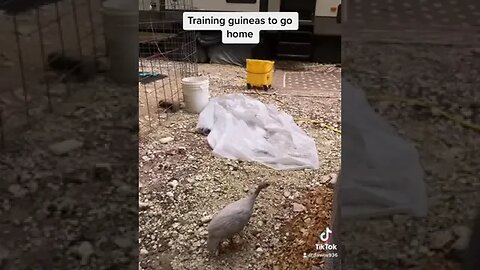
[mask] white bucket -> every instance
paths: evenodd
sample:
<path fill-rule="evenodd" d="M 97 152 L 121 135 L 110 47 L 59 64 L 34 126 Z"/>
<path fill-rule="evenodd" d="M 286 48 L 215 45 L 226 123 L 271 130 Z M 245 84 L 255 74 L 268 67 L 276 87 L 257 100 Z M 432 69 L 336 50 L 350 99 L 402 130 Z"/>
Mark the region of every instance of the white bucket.
<path fill-rule="evenodd" d="M 138 36 L 138 10 L 133 9 L 120 2 L 116 2 L 106 1 L 102 10 L 106 45 L 108 56 L 110 63 L 110 78 L 114 81 L 121 84 L 138 84 L 138 57 L 139 53 Z"/>
<path fill-rule="evenodd" d="M 199 113 L 205 108 L 209 101 L 210 96 L 209 93 L 209 83 L 208 79 L 201 77 L 188 77 L 182 79 L 182 84 L 183 96 L 185 104 L 185 111 L 193 113 Z"/>

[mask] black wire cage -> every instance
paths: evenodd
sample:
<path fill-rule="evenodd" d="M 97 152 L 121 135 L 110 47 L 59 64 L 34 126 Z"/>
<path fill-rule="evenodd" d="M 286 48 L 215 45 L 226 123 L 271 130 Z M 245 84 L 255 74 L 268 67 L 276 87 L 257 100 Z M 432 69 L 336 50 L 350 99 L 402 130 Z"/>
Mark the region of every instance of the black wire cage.
<path fill-rule="evenodd" d="M 168 118 L 170 113 L 174 113 L 178 110 L 183 99 L 181 84 L 182 78 L 197 76 L 198 72 L 196 57 L 196 35 L 194 31 L 184 31 L 182 24 L 182 11 L 194 10 L 192 0 L 139 0 L 139 57 L 139 103 L 140 131 L 147 131 L 159 124 L 163 119 Z"/>
<path fill-rule="evenodd" d="M 99 58 L 104 57 L 105 47 L 102 29 L 101 2 L 89 0 L 14 0 L 4 0 L 0 2 L 1 37 L 2 51 L 0 63 L 0 126 L 0 147 L 5 147 L 6 143 L 28 129 L 34 123 L 40 123 L 48 113 L 55 112 L 56 106 L 67 98 L 78 88 L 95 76 Z"/>

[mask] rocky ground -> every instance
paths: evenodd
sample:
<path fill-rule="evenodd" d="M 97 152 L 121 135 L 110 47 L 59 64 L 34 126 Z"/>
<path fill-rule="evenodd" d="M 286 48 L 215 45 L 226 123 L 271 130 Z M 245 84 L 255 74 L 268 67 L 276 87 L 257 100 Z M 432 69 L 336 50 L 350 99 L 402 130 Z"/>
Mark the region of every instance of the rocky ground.
<path fill-rule="evenodd" d="M 419 152 L 425 172 L 429 210 L 428 217 L 416 219 L 404 216 L 396 216 L 392 218 L 352 222 L 342 224 L 343 239 L 346 249 L 344 269 L 458 269 L 459 257 L 469 234 L 469 228 L 478 204 L 478 192 L 480 185 L 478 177 L 480 166 L 478 136 L 480 117 L 478 113 L 478 103 L 480 96 L 478 91 L 479 51 L 473 46 L 438 45 L 428 44 L 401 44 L 349 41 L 343 44 L 342 76 L 349 78 L 367 92 L 374 108 L 392 124 L 403 137 L 415 143 Z M 407 102 L 395 100 L 395 97 L 415 99 Z M 419 102 L 429 102 L 435 105 L 411 105 Z"/>
<path fill-rule="evenodd" d="M 120 88 L 99 80 L 85 85 L 76 85 L 69 99 L 55 105 L 55 113 L 32 116 L 32 125 L 27 132 L 15 134 L 17 139 L 6 141 L 6 148 L 2 148 L 0 154 L 0 178 L 2 182 L 0 201 L 0 269 L 108 269 L 115 268 L 126 269 L 135 263 L 137 257 L 136 232 L 138 227 L 136 202 L 137 194 L 137 158 L 135 154 L 137 149 L 137 98 L 131 94 L 132 88 Z"/>
<path fill-rule="evenodd" d="M 340 99 L 324 99 L 274 95 L 259 95 L 252 91 L 245 92 L 245 68 L 231 66 L 207 64 L 200 66 L 200 73 L 209 77 L 211 95 L 216 96 L 228 93 L 244 92 L 266 103 L 272 103 L 294 117 L 299 125 L 316 141 L 321 164 L 321 170 L 285 171 L 276 171 L 255 163 L 229 160 L 212 156 L 206 137 L 194 132 L 198 116 L 181 111 L 171 115 L 141 140 L 139 149 L 140 193 L 140 264 L 143 269 L 309 269 L 313 265 L 320 265 L 324 262 L 320 259 L 304 260 L 303 253 L 313 252 L 319 233 L 329 224 L 333 189 L 340 163 L 340 134 L 334 131 L 340 124 Z M 241 240 L 234 247 L 225 247 L 218 258 L 209 257 L 206 248 L 206 227 L 211 217 L 225 205 L 246 195 L 247 191 L 266 179 L 273 184 L 263 191 L 258 198 L 253 216 Z M 310 65 L 301 69 L 315 68 L 320 69 L 319 65 Z"/>

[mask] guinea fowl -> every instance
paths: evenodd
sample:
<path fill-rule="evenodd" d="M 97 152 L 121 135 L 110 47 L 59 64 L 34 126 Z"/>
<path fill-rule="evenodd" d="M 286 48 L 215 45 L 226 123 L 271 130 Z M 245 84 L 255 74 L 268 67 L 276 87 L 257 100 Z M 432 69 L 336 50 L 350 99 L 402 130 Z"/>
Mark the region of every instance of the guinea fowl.
<path fill-rule="evenodd" d="M 236 234 L 241 232 L 243 228 L 247 225 L 253 212 L 253 208 L 258 195 L 262 190 L 270 185 L 269 183 L 265 182 L 259 185 L 254 192 L 241 199 L 234 202 L 226 206 L 215 215 L 207 227 L 208 233 L 207 248 L 213 255 L 218 255 L 218 250 L 220 242 L 229 238 L 233 244 L 233 236 Z"/>

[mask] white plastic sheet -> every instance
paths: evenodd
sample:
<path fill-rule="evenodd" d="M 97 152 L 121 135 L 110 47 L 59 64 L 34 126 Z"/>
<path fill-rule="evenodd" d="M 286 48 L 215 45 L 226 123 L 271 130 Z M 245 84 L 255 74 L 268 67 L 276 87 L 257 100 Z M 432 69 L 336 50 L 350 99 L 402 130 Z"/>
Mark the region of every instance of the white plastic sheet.
<path fill-rule="evenodd" d="M 398 214 L 404 214 L 416 216 L 425 216 L 427 212 L 427 203 L 425 187 L 423 180 L 423 170 L 420 164 L 418 153 L 413 145 L 399 137 L 390 126 L 371 109 L 362 90 L 354 86 L 346 80 L 342 79 L 342 166 L 342 177 L 339 182 L 340 188 L 341 207 L 342 217 L 347 218 L 377 217 Z"/>
<path fill-rule="evenodd" d="M 250 161 L 255 161 L 278 170 L 311 168 L 312 169 L 319 169 L 319 162 L 315 142 L 299 127 L 295 124 L 293 118 L 285 113 L 280 111 L 274 105 L 267 105 L 255 99 L 239 94 L 231 94 L 219 97 L 212 98 L 200 114 L 197 128 L 210 130 L 207 140 L 213 150 L 213 154 L 220 157 Z"/>

